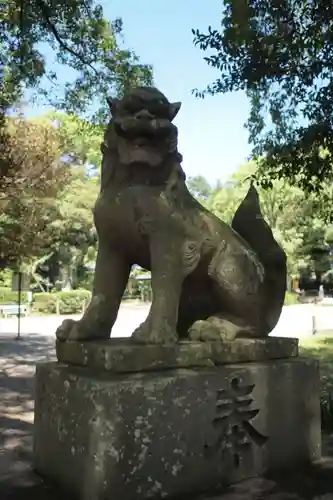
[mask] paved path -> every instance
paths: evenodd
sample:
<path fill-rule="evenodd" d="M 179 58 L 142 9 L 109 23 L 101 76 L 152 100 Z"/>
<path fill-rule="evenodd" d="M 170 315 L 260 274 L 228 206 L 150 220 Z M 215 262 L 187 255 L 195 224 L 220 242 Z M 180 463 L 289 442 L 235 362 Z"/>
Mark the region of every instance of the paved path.
<path fill-rule="evenodd" d="M 128 337 L 132 332 L 146 317 L 150 308 L 150 304 L 126 304 L 126 303 L 121 306 L 116 323 L 112 332 L 112 336 L 117 337 Z M 53 315 L 51 316 L 35 316 L 25 317 L 21 319 L 21 329 L 22 337 L 28 334 L 39 334 L 54 337 L 57 328 L 65 318 L 79 319 L 82 315 L 70 316 L 59 316 Z M 13 334 L 14 336 L 17 332 L 17 318 L 0 319 L 0 338 L 6 337 Z"/>
<path fill-rule="evenodd" d="M 333 306 L 296 305 L 292 306 L 284 307 L 279 322 L 272 335 L 291 337 L 306 337 L 312 335 L 313 317 L 315 317 L 316 328 L 318 332 L 323 332 L 329 330 L 333 330 Z M 125 304 L 121 306 L 116 323 L 112 332 L 112 337 L 126 337 L 130 336 L 132 332 L 146 317 L 148 313 L 150 304 Z M 57 328 L 66 316 L 34 316 L 22 318 L 21 323 L 21 328 L 22 336 L 29 334 L 35 334 L 53 336 Z M 15 335 L 17 331 L 17 321 L 14 317 L 9 319 L 0 319 L 0 338 L 10 335 Z M 76 319 L 81 318 L 79 316 L 67 316 Z"/>
<path fill-rule="evenodd" d="M 329 305 L 325 306 L 308 304 L 284 307 L 279 321 L 277 326 L 270 335 L 304 338 L 312 335 L 313 322 L 313 318 L 315 318 L 315 326 L 318 333 L 333 330 L 333 306 Z"/>

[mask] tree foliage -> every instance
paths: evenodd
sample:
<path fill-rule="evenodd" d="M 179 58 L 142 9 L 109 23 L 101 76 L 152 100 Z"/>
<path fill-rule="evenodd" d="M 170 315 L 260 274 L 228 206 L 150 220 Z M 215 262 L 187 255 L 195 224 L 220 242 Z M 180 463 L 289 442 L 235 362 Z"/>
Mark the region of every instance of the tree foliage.
<path fill-rule="evenodd" d="M 305 273 L 316 272 L 320 277 L 330 269 L 331 262 L 330 251 L 333 247 L 333 225 L 326 222 L 326 214 L 322 212 L 322 208 L 315 195 L 309 195 L 299 188 L 290 184 L 284 179 L 274 180 L 271 188 L 265 189 L 258 187 L 261 209 L 265 219 L 272 229 L 275 237 L 283 247 L 287 255 L 288 272 L 290 276 L 298 276 L 300 272 Z M 207 207 L 223 220 L 230 223 L 237 208 L 245 196 L 249 186 L 249 178 L 255 176 L 258 167 L 255 162 L 249 162 L 234 173 L 228 182 L 218 190 L 212 190 L 206 203 Z"/>
<path fill-rule="evenodd" d="M 79 279 L 83 280 L 89 274 L 87 266 L 95 261 L 97 238 L 93 222 L 92 209 L 99 192 L 99 166 L 101 134 L 99 128 L 74 116 L 63 113 L 51 113 L 35 120 L 7 119 L 10 136 L 8 155 L 0 164 L 9 166 L 6 172 L 3 171 L 0 199 L 2 212 L 0 216 L 0 249 L 3 265 L 20 265 L 31 275 L 39 290 L 47 290 L 49 286 L 64 285 L 71 287 L 76 285 Z"/>
<path fill-rule="evenodd" d="M 0 256 L 4 261 L 20 262 L 34 255 L 39 247 L 47 245 L 47 239 L 48 229 L 47 224 L 49 215 L 54 211 L 54 201 L 60 189 L 68 182 L 68 169 L 62 161 L 56 129 L 51 124 L 37 123 L 20 118 L 7 119 L 7 127 L 8 139 L 0 157 Z"/>
<path fill-rule="evenodd" d="M 75 115 L 62 112 L 51 112 L 41 117 L 41 120 L 51 121 L 57 128 L 59 141 L 61 146 L 62 153 L 68 163 L 75 166 L 83 166 L 89 176 L 94 176 L 98 175 L 99 170 L 101 163 L 102 157 L 100 148 L 104 132 L 104 127 L 87 120 L 79 118 Z"/>
<path fill-rule="evenodd" d="M 208 198 L 211 193 L 211 187 L 209 183 L 205 178 L 205 177 L 201 175 L 196 175 L 198 176 L 193 176 L 188 178 L 187 181 L 187 186 L 192 195 L 194 196 L 202 202 L 204 202 Z"/>
<path fill-rule="evenodd" d="M 309 191 L 321 191 L 327 181 L 333 180 L 332 156 L 333 152 L 333 3 L 318 0 L 223 0 L 222 29 L 209 27 L 207 34 L 193 29 L 195 44 L 208 53 L 205 60 L 220 73 L 219 77 L 203 91 L 195 91 L 198 96 L 244 90 L 250 99 L 251 108 L 247 125 L 250 141 L 254 144 L 253 155 L 260 160 L 259 178 L 264 186 L 269 187 L 274 179 L 283 177 Z"/>
<path fill-rule="evenodd" d="M 83 279 L 87 273 L 87 266 L 95 262 L 97 247 L 97 236 L 93 220 L 92 210 L 99 192 L 99 184 L 97 178 L 89 178 L 82 167 L 75 169 L 71 168 L 71 180 L 59 195 L 56 201 L 57 214 L 50 226 L 50 231 L 52 234 L 52 242 L 50 246 L 52 252 L 52 257 L 48 263 L 50 267 L 53 266 L 53 278 L 54 284 L 58 281 L 71 288 L 77 284 L 79 276 Z"/>
<path fill-rule="evenodd" d="M 122 47 L 123 25 L 120 18 L 110 23 L 104 16 L 102 6 L 93 0 L 32 0 L 28 2 L 20 0 L 1 0 L 0 5 L 0 66 L 2 85 L 0 95 L 2 108 L 10 106 L 21 97 L 25 88 L 32 88 L 48 99 L 51 104 L 58 108 L 71 112 L 83 113 L 95 104 L 97 119 L 104 120 L 106 111 L 103 99 L 109 94 L 121 94 L 131 85 L 141 83 L 150 83 L 152 79 L 152 71 L 150 65 L 140 64 L 137 54 Z M 46 61 L 50 59 L 50 53 L 54 55 L 55 62 L 66 66 L 74 76 L 66 82 L 59 82 L 55 68 Z"/>

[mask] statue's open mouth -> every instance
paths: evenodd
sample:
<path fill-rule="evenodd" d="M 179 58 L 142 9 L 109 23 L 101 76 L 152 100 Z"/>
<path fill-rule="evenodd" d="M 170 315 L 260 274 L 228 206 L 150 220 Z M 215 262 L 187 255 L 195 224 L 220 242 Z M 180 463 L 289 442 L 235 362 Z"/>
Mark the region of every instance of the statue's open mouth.
<path fill-rule="evenodd" d="M 135 148 L 148 148 L 152 146 L 152 137 L 148 137 L 140 136 L 142 137 L 137 137 L 131 141 L 132 146 Z"/>
<path fill-rule="evenodd" d="M 115 130 L 118 136 L 128 139 L 135 142 L 138 141 L 138 146 L 144 146 L 143 142 L 147 141 L 151 142 L 156 140 L 158 141 L 167 140 L 174 130 L 174 125 L 167 120 L 154 120 L 144 121 L 133 118 L 129 118 L 117 123 L 115 120 Z"/>

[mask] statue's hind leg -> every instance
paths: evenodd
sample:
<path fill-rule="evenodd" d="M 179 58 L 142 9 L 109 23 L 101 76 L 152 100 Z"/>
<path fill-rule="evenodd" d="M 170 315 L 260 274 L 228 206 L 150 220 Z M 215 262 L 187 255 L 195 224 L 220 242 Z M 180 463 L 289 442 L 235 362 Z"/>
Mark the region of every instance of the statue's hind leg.
<path fill-rule="evenodd" d="M 198 320 L 204 320 L 216 313 L 219 309 L 219 302 L 215 301 L 214 283 L 207 275 L 203 278 L 199 279 L 190 275 L 184 281 L 179 306 L 177 329 L 178 334 L 180 339 L 188 339 L 190 327 Z"/>
<path fill-rule="evenodd" d="M 189 330 L 189 335 L 192 340 L 231 340 L 237 337 L 261 337 L 267 334 L 262 328 L 264 311 L 262 307 L 264 295 L 263 281 L 264 277 L 263 270 L 257 258 L 251 251 L 241 244 L 233 245 L 223 242 L 215 253 L 209 266 L 208 273 L 214 284 L 214 290 L 220 305 L 219 311 L 205 320 L 196 321 Z"/>

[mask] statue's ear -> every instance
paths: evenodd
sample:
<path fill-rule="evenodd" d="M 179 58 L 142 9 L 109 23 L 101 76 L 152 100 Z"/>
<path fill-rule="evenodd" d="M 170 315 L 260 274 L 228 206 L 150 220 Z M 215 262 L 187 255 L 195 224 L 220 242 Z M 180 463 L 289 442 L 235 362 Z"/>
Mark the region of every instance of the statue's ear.
<path fill-rule="evenodd" d="M 114 116 L 116 113 L 117 106 L 119 101 L 119 99 L 117 99 L 107 98 L 107 102 L 112 116 Z"/>
<path fill-rule="evenodd" d="M 171 122 L 174 118 L 175 118 L 179 111 L 181 107 L 181 102 L 177 102 L 173 103 L 170 103 L 169 108 L 169 118 Z"/>

